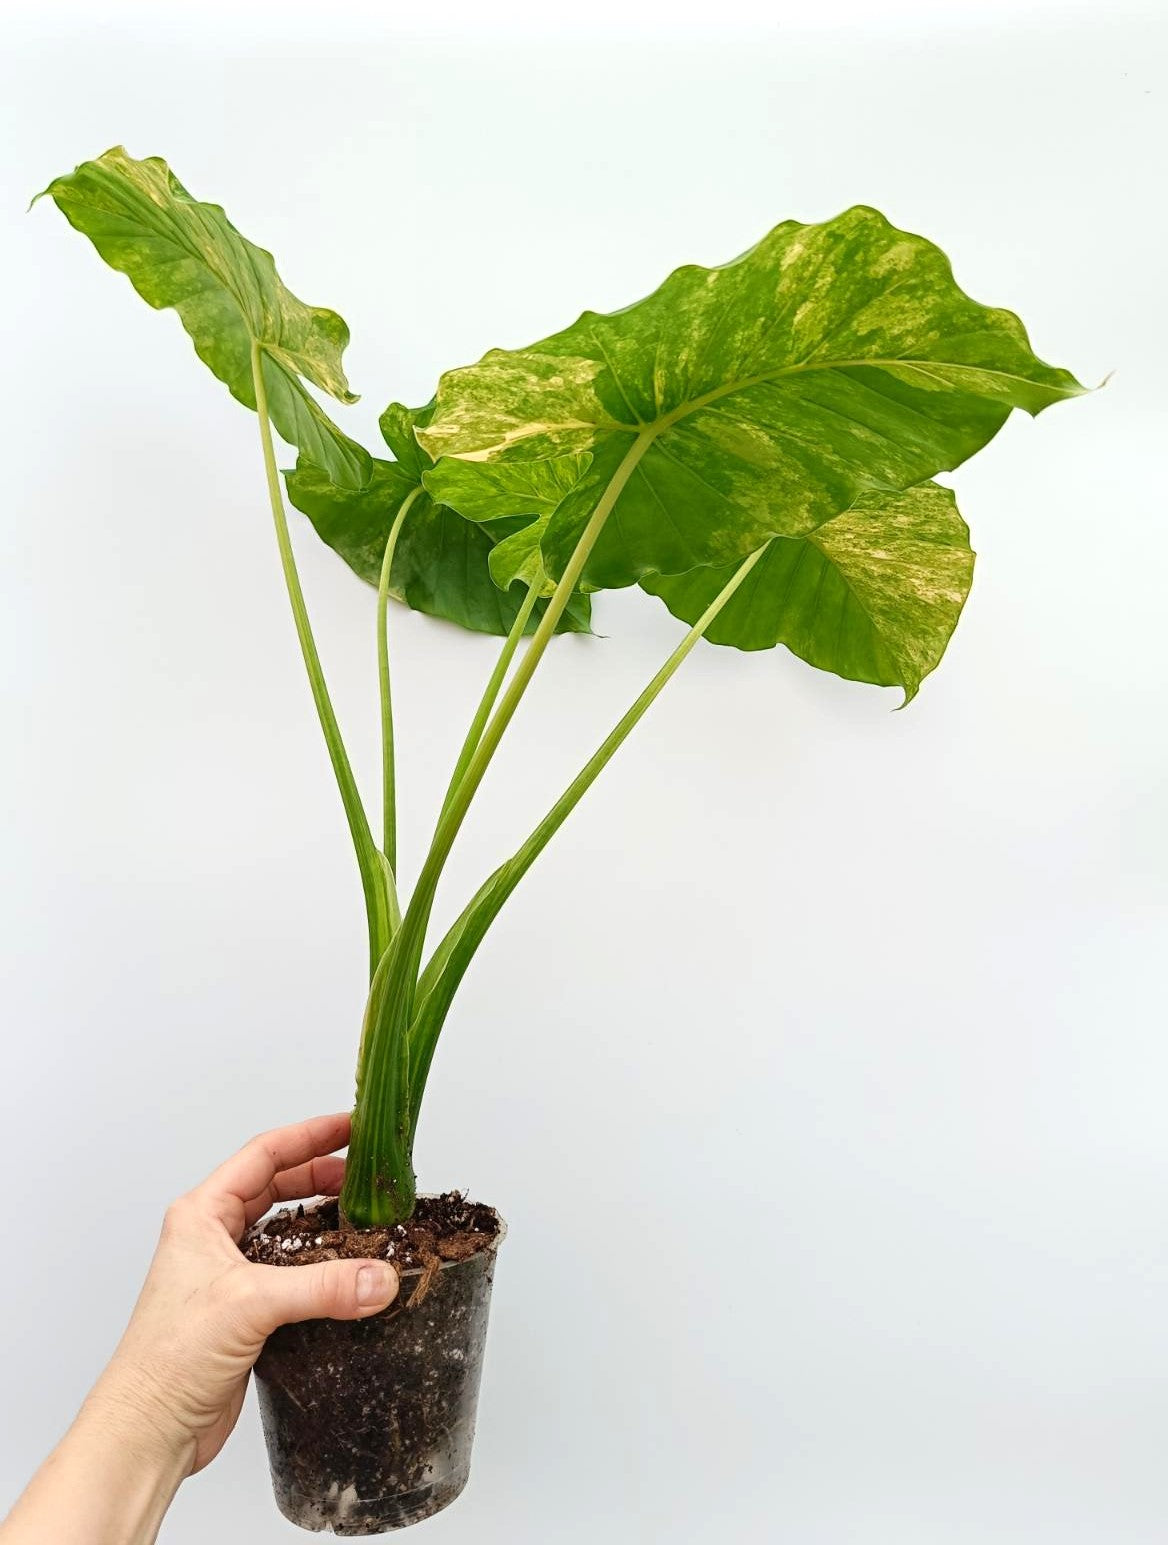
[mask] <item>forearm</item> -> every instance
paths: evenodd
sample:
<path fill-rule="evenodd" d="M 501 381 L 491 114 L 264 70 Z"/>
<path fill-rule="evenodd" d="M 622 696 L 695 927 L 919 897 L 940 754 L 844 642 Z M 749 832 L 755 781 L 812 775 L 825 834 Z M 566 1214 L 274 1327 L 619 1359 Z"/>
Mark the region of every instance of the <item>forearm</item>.
<path fill-rule="evenodd" d="M 181 1482 L 191 1468 L 193 1449 L 184 1450 L 155 1431 L 148 1419 L 109 1397 L 99 1384 L 62 1440 L 40 1469 L 0 1529 L 0 1545 L 154 1545 L 162 1519 Z"/>

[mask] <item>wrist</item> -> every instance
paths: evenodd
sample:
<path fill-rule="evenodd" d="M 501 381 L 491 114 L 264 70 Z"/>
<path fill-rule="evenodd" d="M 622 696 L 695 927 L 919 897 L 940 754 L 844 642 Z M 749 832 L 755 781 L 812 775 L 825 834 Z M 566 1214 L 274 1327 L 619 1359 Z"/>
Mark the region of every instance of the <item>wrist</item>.
<path fill-rule="evenodd" d="M 166 1482 L 172 1481 L 175 1488 L 193 1470 L 196 1440 L 174 1412 L 172 1403 L 146 1380 L 119 1366 L 116 1360 L 104 1372 L 82 1405 L 74 1426 L 89 1439 L 114 1449 L 131 1463 Z"/>

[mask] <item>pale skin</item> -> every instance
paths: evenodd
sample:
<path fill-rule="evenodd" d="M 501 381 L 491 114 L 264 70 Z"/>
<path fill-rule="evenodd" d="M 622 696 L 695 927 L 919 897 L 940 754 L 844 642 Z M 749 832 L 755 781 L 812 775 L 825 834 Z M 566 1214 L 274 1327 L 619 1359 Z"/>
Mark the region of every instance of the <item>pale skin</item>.
<path fill-rule="evenodd" d="M 397 1274 L 383 1261 L 344 1260 L 288 1269 L 247 1263 L 237 1247 L 246 1229 L 276 1203 L 340 1192 L 345 1162 L 335 1152 L 349 1142 L 349 1115 L 319 1117 L 257 1137 L 168 1210 L 154 1258 L 125 1335 L 65 1437 L 41 1467 L 0 1528 L 1 1545 L 150 1545 L 181 1482 L 213 1461 L 237 1423 L 250 1372 L 267 1336 L 281 1324 L 314 1318 L 359 1319 L 384 1310 L 397 1293 Z"/>

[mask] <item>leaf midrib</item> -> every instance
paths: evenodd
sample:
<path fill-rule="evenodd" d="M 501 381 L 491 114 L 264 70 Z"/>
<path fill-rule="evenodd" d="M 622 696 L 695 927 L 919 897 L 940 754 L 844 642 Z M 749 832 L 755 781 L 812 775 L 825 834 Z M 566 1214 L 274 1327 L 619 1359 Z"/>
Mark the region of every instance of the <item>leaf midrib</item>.
<path fill-rule="evenodd" d="M 660 433 L 702 408 L 733 394 L 786 377 L 817 371 L 866 368 L 885 369 L 897 368 L 912 370 L 945 384 L 944 378 L 932 375 L 929 366 L 951 371 L 964 372 L 1022 384 L 1029 387 L 1057 391 L 1067 396 L 1079 395 L 1077 391 L 1033 381 L 1028 377 L 994 368 L 958 362 L 877 357 L 873 358 L 818 361 L 807 361 L 742 379 L 715 389 L 691 400 L 648 424 L 621 426 Z"/>
<path fill-rule="evenodd" d="M 647 434 L 652 441 L 700 409 L 753 387 L 810 372 L 859 369 L 897 369 L 915 371 L 943 385 L 948 385 L 944 377 L 933 374 L 929 367 L 993 378 L 1070 398 L 1081 394 L 1085 388 L 1035 381 L 1025 376 L 995 368 L 952 361 L 878 357 L 874 358 L 803 362 L 735 381 L 692 399 L 654 420 L 626 422 L 615 418 L 567 419 L 555 425 L 544 422 L 528 432 L 509 434 L 495 444 L 457 452 L 438 451 L 438 455 L 452 455 L 461 460 L 487 460 L 494 451 L 503 450 L 539 433 L 586 428 L 593 431 Z M 628 396 L 617 382 L 618 390 L 629 406 Z"/>

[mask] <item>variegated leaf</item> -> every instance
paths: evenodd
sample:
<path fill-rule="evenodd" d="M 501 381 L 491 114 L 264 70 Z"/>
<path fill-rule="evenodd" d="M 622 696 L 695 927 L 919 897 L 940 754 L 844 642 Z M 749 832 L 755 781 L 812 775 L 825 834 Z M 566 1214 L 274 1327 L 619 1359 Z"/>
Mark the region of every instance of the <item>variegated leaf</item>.
<path fill-rule="evenodd" d="M 306 380 L 343 403 L 354 403 L 341 362 L 350 335 L 347 326 L 334 311 L 307 306 L 288 291 L 277 274 L 271 254 L 248 241 L 235 229 L 220 206 L 195 201 L 161 159 L 134 160 L 119 146 L 52 182 L 46 190 L 72 225 L 88 237 L 104 260 L 127 276 L 141 297 L 155 308 L 175 308 L 201 359 L 242 404 L 255 409 L 250 346 L 258 344 L 272 422 L 280 435 L 342 487 L 357 488 L 370 476 L 371 457 L 335 426 L 303 385 Z"/>
<path fill-rule="evenodd" d="M 994 436 L 1014 406 L 1033 413 L 1083 390 L 1071 375 L 1038 360 L 1016 315 L 975 303 L 957 286 L 944 253 L 923 238 L 897 230 L 875 210 L 857 207 L 821 225 L 782 224 L 742 257 L 720 268 L 681 267 L 650 297 L 616 314 L 586 313 L 569 328 L 524 350 L 490 352 L 478 364 L 445 374 L 420 441 L 432 456 L 457 458 L 466 471 L 452 501 L 469 517 L 483 519 L 494 506 L 492 477 L 500 466 L 537 457 L 590 454 L 593 462 L 551 517 L 542 547 L 550 573 L 561 572 L 599 495 L 620 465 L 635 463 L 584 572 L 596 587 L 627 585 L 655 572 L 673 574 L 736 561 L 775 536 L 794 537 L 816 530 L 873 492 L 908 488 L 964 460 Z"/>
<path fill-rule="evenodd" d="M 849 679 L 903 688 L 906 702 L 915 696 L 924 677 L 937 666 L 959 617 L 972 582 L 974 559 L 967 528 L 950 490 L 930 482 L 896 494 L 864 495 L 848 510 L 800 537 L 776 537 L 705 635 L 709 641 L 752 651 L 783 644 L 812 665 Z M 736 566 L 698 568 L 684 575 L 645 578 L 643 588 L 659 596 L 676 616 L 692 624 L 721 590 Z"/>

